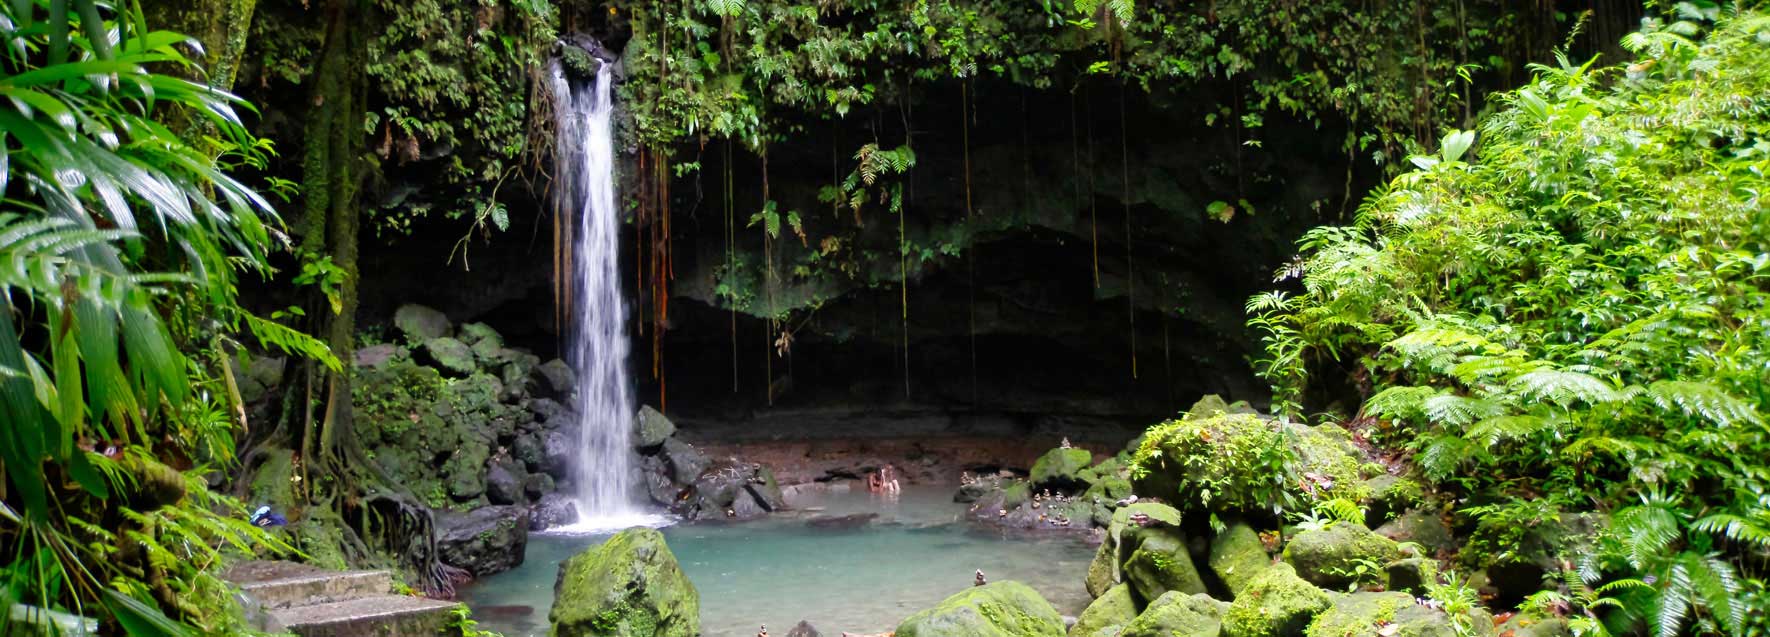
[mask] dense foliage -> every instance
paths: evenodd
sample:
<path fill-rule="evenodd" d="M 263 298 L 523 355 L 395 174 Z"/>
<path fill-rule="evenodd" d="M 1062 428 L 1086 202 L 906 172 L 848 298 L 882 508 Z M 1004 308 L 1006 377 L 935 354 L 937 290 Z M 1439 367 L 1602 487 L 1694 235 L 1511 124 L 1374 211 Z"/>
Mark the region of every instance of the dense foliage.
<path fill-rule="evenodd" d="M 195 43 L 178 34 L 151 30 L 134 4 L 113 8 L 88 1 L 4 4 L 0 28 L 5 40 L 0 115 L 0 191 L 0 422 L 0 462 L 6 473 L 0 488 L 0 609 L 18 604 L 102 618 L 104 634 L 181 634 L 189 627 L 220 634 L 241 628 L 229 590 L 214 573 L 224 553 L 287 547 L 249 524 L 241 504 L 209 490 L 208 474 L 234 462 L 234 432 L 244 423 L 228 368 L 236 332 L 254 333 L 260 346 L 327 358 L 317 341 L 245 312 L 235 304 L 238 275 L 263 276 L 265 256 L 280 241 L 279 222 L 268 201 L 227 173 L 261 163 L 268 149 L 246 131 L 237 112 L 248 107 L 236 97 L 164 71 L 201 73 L 185 54 Z M 163 122 L 200 122 L 213 134 L 200 148 Z"/>
<path fill-rule="evenodd" d="M 1770 555 L 1770 445 L 1765 424 L 1770 286 L 1770 222 L 1764 200 L 1770 157 L 1770 19 L 1752 13 L 1732 17 L 1685 3 L 1674 20 L 1653 23 L 1624 41 L 1640 58 L 1633 65 L 1604 68 L 1568 62 L 1540 68 L 1530 84 L 1501 98 L 1507 107 L 1485 120 L 1479 131 L 1447 134 L 1439 153 L 1412 158 L 1418 168 L 1369 196 L 1353 226 L 1316 228 L 1301 241 L 1303 256 L 1278 274 L 1301 281 L 1301 293 L 1271 292 L 1249 302 L 1268 345 L 1264 369 L 1282 406 L 1296 414 L 1311 380 L 1346 373 L 1370 396 L 1361 408 L 1378 440 L 1410 449 L 1425 474 L 1468 501 L 1461 512 L 1484 520 L 1471 544 L 1503 552 L 1507 534 L 1581 509 L 1607 511 L 1611 522 L 1571 579 L 1576 599 L 1557 602 L 1595 608 L 1596 590 L 1627 601 L 1612 628 L 1643 620 L 1657 634 L 1763 631 L 1762 581 Z"/>

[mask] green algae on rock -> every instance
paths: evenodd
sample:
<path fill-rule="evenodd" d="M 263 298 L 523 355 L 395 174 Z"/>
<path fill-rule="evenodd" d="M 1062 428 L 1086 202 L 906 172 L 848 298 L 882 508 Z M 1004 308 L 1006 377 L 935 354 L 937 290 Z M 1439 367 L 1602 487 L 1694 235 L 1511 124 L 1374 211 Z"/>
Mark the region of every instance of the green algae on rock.
<path fill-rule="evenodd" d="M 1375 533 L 1361 525 L 1349 522 L 1337 522 L 1324 529 L 1306 531 L 1295 536 L 1284 549 L 1283 559 L 1295 568 L 1297 574 L 1303 579 L 1322 587 L 1337 588 L 1352 584 L 1359 578 L 1355 573 L 1358 566 L 1363 565 L 1374 571 L 1402 557 L 1399 545 L 1394 541 Z M 1381 577 L 1379 571 L 1370 573 L 1368 577 Z"/>
<path fill-rule="evenodd" d="M 1272 558 L 1267 552 L 1256 531 L 1246 523 L 1238 522 L 1229 526 L 1212 539 L 1209 551 L 1209 566 L 1232 594 L 1239 594 L 1253 579 L 1272 565 Z"/>
<path fill-rule="evenodd" d="M 632 528 L 619 532 L 603 544 L 562 562 L 555 588 L 555 600 L 549 614 L 553 637 L 697 637 L 699 633 L 699 593 L 683 573 L 660 532 L 647 528 Z"/>
<path fill-rule="evenodd" d="M 1065 633 L 1064 621 L 1056 609 L 1031 588 L 1016 581 L 1004 581 L 970 588 L 947 598 L 933 608 L 916 613 L 903 621 L 896 629 L 896 637 L 1062 637 Z"/>
<path fill-rule="evenodd" d="M 1329 593 L 1300 578 L 1289 564 L 1277 564 L 1255 577 L 1236 598 L 1225 614 L 1222 629 L 1225 637 L 1295 637 L 1303 633 L 1315 616 L 1329 607 L 1332 599 Z"/>
<path fill-rule="evenodd" d="M 1085 609 L 1068 632 L 1068 637 L 1108 637 L 1121 634 L 1125 627 L 1138 617 L 1136 605 L 1128 585 L 1118 584 L 1109 588 Z"/>
<path fill-rule="evenodd" d="M 1221 631 L 1222 616 L 1230 604 L 1212 598 L 1202 593 L 1186 594 L 1177 591 L 1164 594 L 1152 603 L 1126 627 L 1119 637 L 1218 637 Z"/>

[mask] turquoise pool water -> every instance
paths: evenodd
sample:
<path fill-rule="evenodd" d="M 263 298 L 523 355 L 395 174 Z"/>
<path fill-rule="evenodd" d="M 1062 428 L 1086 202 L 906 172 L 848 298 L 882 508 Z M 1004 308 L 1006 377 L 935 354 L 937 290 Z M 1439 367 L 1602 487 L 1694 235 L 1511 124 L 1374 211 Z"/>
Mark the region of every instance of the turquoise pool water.
<path fill-rule="evenodd" d="M 1066 615 L 1077 615 L 1088 602 L 1083 579 L 1094 550 L 1078 536 L 1049 537 L 1012 534 L 962 520 L 965 505 L 951 502 L 951 487 L 910 487 L 894 499 L 857 491 L 812 493 L 793 497 L 794 511 L 747 523 L 674 526 L 663 530 L 669 545 L 700 594 L 705 637 L 753 637 L 764 623 L 772 635 L 783 635 L 800 620 L 808 620 L 828 637 L 844 632 L 871 633 L 891 631 L 901 619 L 971 585 L 974 570 L 983 569 L 991 581 L 1015 579 L 1034 587 Z M 513 637 L 544 637 L 559 562 L 604 540 L 607 536 L 531 535 L 524 564 L 517 569 L 479 580 L 461 591 L 483 627 Z M 877 512 L 870 524 L 854 529 L 813 528 L 807 520 Z"/>

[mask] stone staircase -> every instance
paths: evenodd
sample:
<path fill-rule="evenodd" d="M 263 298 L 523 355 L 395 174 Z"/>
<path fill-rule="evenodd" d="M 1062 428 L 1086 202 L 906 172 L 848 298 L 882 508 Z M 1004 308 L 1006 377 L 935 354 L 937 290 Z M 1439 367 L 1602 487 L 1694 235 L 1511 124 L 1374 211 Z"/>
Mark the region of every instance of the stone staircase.
<path fill-rule="evenodd" d="M 229 569 L 222 577 L 239 585 L 261 629 L 272 632 L 291 632 L 302 637 L 432 637 L 446 634 L 458 603 L 394 594 L 391 574 L 386 571 L 332 571 L 290 562 L 260 561 L 239 564 Z"/>

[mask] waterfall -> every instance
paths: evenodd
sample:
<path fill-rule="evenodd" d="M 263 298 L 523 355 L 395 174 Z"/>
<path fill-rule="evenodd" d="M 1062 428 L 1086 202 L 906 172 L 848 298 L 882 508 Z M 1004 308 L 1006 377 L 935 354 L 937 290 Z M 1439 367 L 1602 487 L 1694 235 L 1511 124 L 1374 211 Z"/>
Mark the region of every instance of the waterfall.
<path fill-rule="evenodd" d="M 655 526 L 661 518 L 646 512 L 635 500 L 636 454 L 631 444 L 636 409 L 628 372 L 629 343 L 626 331 L 628 311 L 622 295 L 619 258 L 622 221 L 616 203 L 611 91 L 613 63 L 603 61 L 592 83 L 575 82 L 557 62 L 553 66 L 553 82 L 557 105 L 556 179 L 556 209 L 570 225 L 571 242 L 568 310 L 567 357 L 577 376 L 575 406 L 579 430 L 579 446 L 573 473 L 578 522 L 559 530 L 588 532 L 638 525 Z"/>

